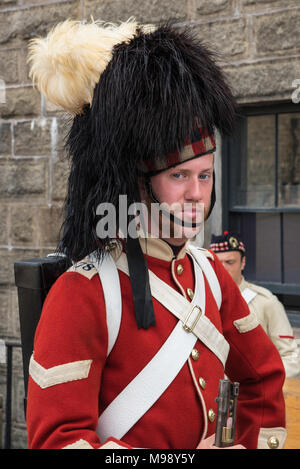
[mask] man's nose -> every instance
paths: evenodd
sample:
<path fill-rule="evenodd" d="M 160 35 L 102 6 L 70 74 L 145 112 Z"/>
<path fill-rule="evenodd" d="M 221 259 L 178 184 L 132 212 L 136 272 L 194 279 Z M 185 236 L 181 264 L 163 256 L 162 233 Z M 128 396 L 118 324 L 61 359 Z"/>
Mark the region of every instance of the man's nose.
<path fill-rule="evenodd" d="M 201 185 L 198 177 L 194 177 L 196 178 L 191 178 L 188 182 L 188 183 L 185 196 L 187 200 L 200 201 L 202 200 L 202 194 Z"/>

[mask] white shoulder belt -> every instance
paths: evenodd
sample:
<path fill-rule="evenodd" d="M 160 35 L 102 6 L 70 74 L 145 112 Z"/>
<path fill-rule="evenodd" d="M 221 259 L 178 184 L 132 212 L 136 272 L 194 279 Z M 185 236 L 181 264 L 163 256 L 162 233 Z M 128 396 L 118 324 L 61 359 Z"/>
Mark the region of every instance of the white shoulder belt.
<path fill-rule="evenodd" d="M 244 289 L 241 294 L 248 305 L 257 295 L 257 292 L 254 291 L 247 287 L 247 288 Z"/>
<path fill-rule="evenodd" d="M 98 271 L 103 290 L 105 302 L 108 333 L 108 343 L 107 356 L 109 355 L 114 345 L 118 335 L 120 326 L 122 311 L 122 301 L 119 277 L 115 262 L 110 254 L 106 255 L 100 262 L 93 253 L 89 257 Z"/>
<path fill-rule="evenodd" d="M 156 276 L 153 272 L 149 270 L 149 277 L 152 296 L 155 298 L 182 322 L 186 331 L 194 333 L 198 339 L 202 341 L 220 360 L 224 367 L 227 357 L 229 348 L 228 344 L 222 335 L 205 315 L 205 304 L 199 309 L 201 300 L 205 294 L 205 288 L 203 274 L 198 264 L 193 257 L 194 263 L 195 275 L 196 281 L 194 298 L 191 302 L 163 281 Z M 128 275 L 128 268 L 126 255 L 122 254 L 116 264 L 119 269 Z M 198 292 L 198 296 L 196 299 L 196 292 Z"/>
<path fill-rule="evenodd" d="M 218 357 L 224 366 L 229 352 L 229 345 L 223 336 L 205 315 L 205 287 L 202 269 L 205 271 L 205 275 L 214 294 L 218 309 L 221 304 L 221 290 L 215 273 L 206 257 L 198 250 L 193 249 L 191 253 L 194 261 L 195 275 L 196 280 L 194 297 L 191 303 L 167 284 L 158 278 L 153 272 L 149 271 L 151 294 L 180 320 L 169 337 L 155 356 L 103 412 L 98 421 L 97 432 L 103 443 L 110 435 L 120 440 L 130 429 L 147 411 L 156 401 L 172 382 L 187 360 L 198 338 Z M 111 350 L 114 342 L 117 337 L 121 319 L 121 308 L 119 304 L 121 300 L 120 287 L 112 289 L 113 281 L 118 275 L 117 268 L 129 275 L 126 255 L 122 254 L 115 264 L 110 255 L 106 257 L 100 265 L 94 259 L 94 265 L 98 268 L 105 296 L 109 331 L 113 338 L 109 340 L 108 354 Z M 109 323 L 112 315 L 112 327 Z M 113 290 L 115 295 L 110 295 Z"/>

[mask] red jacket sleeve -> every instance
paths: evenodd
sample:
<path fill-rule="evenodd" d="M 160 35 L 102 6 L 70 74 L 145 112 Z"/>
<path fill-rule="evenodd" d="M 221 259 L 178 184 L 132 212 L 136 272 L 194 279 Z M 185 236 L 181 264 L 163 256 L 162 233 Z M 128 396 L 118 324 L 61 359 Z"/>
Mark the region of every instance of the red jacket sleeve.
<path fill-rule="evenodd" d="M 106 359 L 107 339 L 106 315 L 102 291 L 98 275 L 88 279 L 77 273 L 67 272 L 58 279 L 47 296 L 35 337 L 34 352 L 30 365 L 30 373 L 28 391 L 27 418 L 28 440 L 30 448 L 58 449 L 63 448 L 100 448 L 101 443 L 95 430 L 99 413 L 99 392 L 101 384 L 101 374 Z M 114 448 L 129 446 L 112 439 L 102 447 Z"/>

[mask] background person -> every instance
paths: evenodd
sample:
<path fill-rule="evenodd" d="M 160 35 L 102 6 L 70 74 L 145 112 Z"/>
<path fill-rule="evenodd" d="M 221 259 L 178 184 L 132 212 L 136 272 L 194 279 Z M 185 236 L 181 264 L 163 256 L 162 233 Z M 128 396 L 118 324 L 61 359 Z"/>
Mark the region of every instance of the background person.
<path fill-rule="evenodd" d="M 282 303 L 267 289 L 256 285 L 245 280 L 243 273 L 246 263 L 246 250 L 243 241 L 233 233 L 226 232 L 220 236 L 212 235 L 211 242 L 209 249 L 215 253 L 225 268 L 239 287 L 242 294 L 249 307 L 250 311 L 254 312 L 259 320 L 261 325 L 280 353 L 285 369 L 287 378 L 294 378 L 300 374 L 300 363 L 298 347 L 294 337 L 293 331 Z"/>

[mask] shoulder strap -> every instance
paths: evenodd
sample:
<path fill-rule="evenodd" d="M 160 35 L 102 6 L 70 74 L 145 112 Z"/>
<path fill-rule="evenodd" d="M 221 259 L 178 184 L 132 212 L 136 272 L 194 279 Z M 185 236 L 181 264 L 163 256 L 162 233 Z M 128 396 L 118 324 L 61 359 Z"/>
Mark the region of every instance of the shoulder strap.
<path fill-rule="evenodd" d="M 242 291 L 242 295 L 247 304 L 248 304 L 257 296 L 257 292 L 254 291 L 247 287 Z"/>
<path fill-rule="evenodd" d="M 219 282 L 215 272 L 213 268 L 207 258 L 199 248 L 189 245 L 189 251 L 198 264 L 201 268 L 209 284 L 212 293 L 215 299 L 218 309 L 220 309 L 222 302 L 222 294 Z"/>
<path fill-rule="evenodd" d="M 107 356 L 109 355 L 116 341 L 119 332 L 122 312 L 122 303 L 120 283 L 118 272 L 115 262 L 109 252 L 100 262 L 93 253 L 88 257 L 93 263 L 97 270 L 100 278 L 103 290 L 106 308 L 106 315 L 109 320 L 107 320 L 108 336 L 108 341 Z"/>
<path fill-rule="evenodd" d="M 103 442 L 110 436 L 121 439 L 155 402 L 174 379 L 188 358 L 197 339 L 196 334 L 190 334 L 194 326 L 199 320 L 199 314 L 195 319 L 193 316 L 191 329 L 180 321 L 159 351 L 148 364 L 111 403 L 100 416 L 97 427 L 97 432 Z M 117 266 L 112 258 L 108 257 L 109 261 L 104 261 L 100 264 L 95 262 L 102 283 L 107 309 L 107 315 L 111 315 L 109 321 L 118 322 L 118 331 L 120 326 L 121 312 L 121 305 L 116 312 L 112 307 L 112 297 L 116 296 L 111 294 L 113 282 L 118 274 L 117 267 L 127 273 L 126 256 L 121 256 L 117 262 Z M 201 268 L 195 265 L 198 272 L 195 293 L 192 303 L 183 306 L 193 307 L 187 316 L 193 312 L 195 304 L 198 303 L 197 309 L 203 312 L 203 319 L 200 315 L 201 321 L 205 320 L 205 297 L 204 280 Z M 228 352 L 228 343 L 224 341 L 226 346 L 222 353 L 218 350 L 223 343 L 215 342 L 219 344 L 215 353 L 224 365 Z M 114 330 L 114 338 L 109 338 L 109 353 L 118 334 Z M 208 345 L 215 341 L 205 336 L 201 339 Z M 203 331 L 206 335 L 210 324 L 204 323 Z M 114 325 L 107 330 L 111 336 Z M 208 261 L 210 269 L 206 267 L 206 271 L 213 270 Z M 200 278 L 202 282 L 202 287 L 198 287 Z M 210 280 L 214 275 L 210 272 Z M 154 281 L 151 275 L 150 280 Z M 220 294 L 217 305 L 220 300 Z M 118 315 L 118 321 L 115 320 Z"/>
<path fill-rule="evenodd" d="M 198 338 L 183 327 L 183 323 L 179 321 L 167 339 L 159 350 L 150 361 L 138 374 L 106 408 L 99 418 L 97 428 L 97 432 L 102 442 L 106 441 L 107 438 L 112 436 L 120 440 L 132 427 L 149 409 L 154 404 L 173 381 L 187 360 Z M 199 306 L 202 311 L 205 312 L 205 291 L 200 287 L 195 289 L 195 294 L 192 301 Z M 203 273 L 199 274 L 203 277 Z"/>
<path fill-rule="evenodd" d="M 182 295 L 155 275 L 150 269 L 149 272 L 149 277 L 152 296 L 164 306 L 184 324 L 186 329 L 192 331 L 220 360 L 225 368 L 225 365 L 229 350 L 228 344 L 224 337 L 206 315 L 204 309 L 199 315 L 195 301 L 196 297 L 195 295 L 191 303 Z M 195 292 L 198 291 L 198 297 L 205 293 L 204 278 L 203 271 L 194 258 L 193 259 L 196 277 L 195 284 Z M 117 267 L 126 274 L 129 275 L 127 260 L 126 255 L 122 254 L 117 261 Z"/>
<path fill-rule="evenodd" d="M 109 253 L 100 262 L 93 253 L 88 257 L 94 264 L 98 272 L 102 285 L 106 307 L 106 314 L 109 319 L 107 322 L 108 326 L 108 343 L 107 356 L 109 355 L 116 341 L 119 331 L 121 321 L 122 309 L 122 302 L 118 270 L 114 260 Z M 215 272 L 205 255 L 197 248 L 190 246 L 188 250 L 201 268 L 208 282 L 218 307 L 220 308 L 222 301 L 222 295 L 220 286 Z"/>

